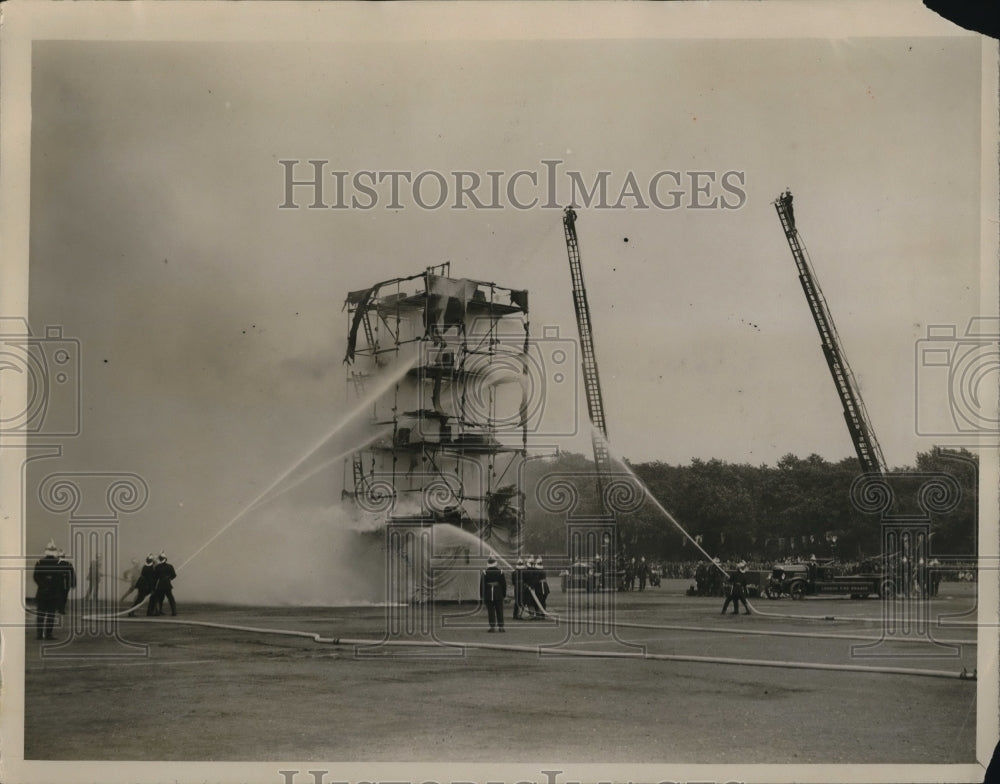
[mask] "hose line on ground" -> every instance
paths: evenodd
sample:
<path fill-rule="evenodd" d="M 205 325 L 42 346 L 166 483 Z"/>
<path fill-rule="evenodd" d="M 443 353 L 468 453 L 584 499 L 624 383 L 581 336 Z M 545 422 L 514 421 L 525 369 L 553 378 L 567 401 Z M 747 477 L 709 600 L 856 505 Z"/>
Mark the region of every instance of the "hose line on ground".
<path fill-rule="evenodd" d="M 562 648 L 549 651 L 538 646 L 474 642 L 459 642 L 412 640 L 377 640 L 354 638 L 325 637 L 319 633 L 211 622 L 168 619 L 149 621 L 142 619 L 132 619 L 126 622 L 141 623 L 178 624 L 234 631 L 295 637 L 309 639 L 319 644 L 372 647 L 382 646 L 405 647 L 449 647 L 575 657 L 611 659 L 631 659 L 794 669 L 902 675 L 967 680 L 976 680 L 975 672 L 970 674 L 964 669 L 959 672 L 941 670 L 879 666 L 875 667 L 788 661 L 747 659 L 677 654 L 630 653 L 615 651 L 597 651 Z"/>

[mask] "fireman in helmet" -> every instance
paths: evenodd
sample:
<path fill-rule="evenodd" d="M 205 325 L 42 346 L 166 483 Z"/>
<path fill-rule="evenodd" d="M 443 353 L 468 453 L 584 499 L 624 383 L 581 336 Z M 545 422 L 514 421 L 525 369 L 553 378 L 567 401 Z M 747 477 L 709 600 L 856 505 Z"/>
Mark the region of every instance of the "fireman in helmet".
<path fill-rule="evenodd" d="M 536 591 L 541 608 L 541 613 L 543 616 L 546 612 L 547 599 L 550 593 L 546 572 L 544 571 L 541 556 L 535 558 L 534 566 L 536 573 Z"/>
<path fill-rule="evenodd" d="M 533 619 L 540 616 L 541 607 L 538 597 L 540 588 L 538 580 L 538 573 L 535 567 L 535 560 L 534 556 L 528 556 L 525 562 L 525 566 L 522 576 L 522 595 L 524 603 L 524 608 L 522 611 L 522 618 L 525 617 L 525 610 L 531 614 L 526 616 Z"/>
<path fill-rule="evenodd" d="M 486 569 L 481 573 L 480 586 L 480 596 L 487 609 L 489 625 L 488 631 L 492 633 L 497 631 L 504 632 L 503 601 L 506 595 L 506 578 L 498 566 L 496 557 L 492 555 L 488 558 Z"/>
<path fill-rule="evenodd" d="M 38 640 L 46 639 L 50 640 L 55 639 L 53 631 L 56 615 L 60 610 L 62 599 L 63 571 L 59 565 L 57 548 L 54 542 L 50 540 L 43 557 L 36 562 L 33 571 L 33 580 L 37 586 L 36 597 L 36 636 Z"/>
<path fill-rule="evenodd" d="M 153 592 L 146 615 L 163 615 L 162 607 L 164 599 L 168 600 L 171 610 L 171 615 L 176 616 L 176 603 L 172 593 L 172 580 L 176 578 L 176 572 L 173 566 L 169 563 L 165 554 L 161 552 L 153 569 L 154 585 Z"/>
<path fill-rule="evenodd" d="M 738 565 L 737 570 L 731 577 L 730 591 L 725 601 L 722 610 L 722 614 L 726 614 L 727 609 L 731 601 L 733 604 L 733 614 L 739 614 L 739 604 L 742 602 L 746 614 L 751 614 L 746 599 L 746 589 L 748 578 L 748 568 L 745 561 L 740 561 Z"/>
<path fill-rule="evenodd" d="M 65 553 L 60 549 L 57 554 L 58 564 L 62 573 L 62 580 L 60 586 L 60 614 L 65 614 L 68 602 L 69 592 L 76 588 L 76 577 L 75 570 L 70 561 L 65 558 Z"/>
<path fill-rule="evenodd" d="M 154 557 L 152 553 L 148 553 L 144 563 L 141 568 L 139 577 L 136 582 L 137 597 L 128 614 L 129 617 L 134 617 L 135 613 L 134 611 L 152 592 L 155 586 L 154 567 Z M 147 608 L 147 615 L 154 614 L 148 611 L 152 608 Z"/>
<path fill-rule="evenodd" d="M 524 579 L 525 562 L 523 558 L 518 558 L 515 564 L 515 568 L 511 576 L 513 592 L 513 618 L 517 620 L 522 618 L 525 601 L 524 592 Z"/>

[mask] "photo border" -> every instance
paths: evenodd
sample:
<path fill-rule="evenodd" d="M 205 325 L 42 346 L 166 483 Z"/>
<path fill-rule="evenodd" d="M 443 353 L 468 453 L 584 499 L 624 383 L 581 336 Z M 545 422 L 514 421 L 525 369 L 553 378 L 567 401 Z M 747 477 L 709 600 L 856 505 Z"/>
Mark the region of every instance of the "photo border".
<path fill-rule="evenodd" d="M 37 40 L 56 39 L 102 41 L 336 41 L 484 40 L 720 38 L 945 37 L 972 36 L 915 4 L 896 2 L 844 2 L 668 4 L 479 3 L 361 4 L 166 2 L 136 4 L 29 2 L 4 3 L 0 36 L 0 251 L 4 272 L 0 295 L 0 314 L 27 317 L 30 165 L 30 100 L 32 43 Z M 25 647 L 22 635 L 7 634 L 3 646 L 2 778 L 6 781 L 283 781 L 278 771 L 329 769 L 328 781 L 547 781 L 545 771 L 559 771 L 558 782 L 615 781 L 821 782 L 855 780 L 878 782 L 980 781 L 998 736 L 998 600 L 1000 589 L 997 569 L 980 571 L 976 744 L 978 765 L 777 765 L 569 764 L 443 763 L 191 762 L 37 762 L 22 759 Z M 981 314 L 997 316 L 998 268 L 997 221 L 998 58 L 996 41 L 982 38 L 982 113 Z M 25 557 L 23 474 L 26 446 L 8 438 L 0 443 L 0 496 L 4 508 L 0 559 Z M 983 563 L 999 563 L 997 512 L 999 507 L 997 453 L 992 439 L 981 439 L 979 557 Z M 24 623 L 19 601 L 23 576 L 14 570 L 0 570 L 0 621 Z M 0 393 L 16 405 L 26 391 L 3 376 Z"/>

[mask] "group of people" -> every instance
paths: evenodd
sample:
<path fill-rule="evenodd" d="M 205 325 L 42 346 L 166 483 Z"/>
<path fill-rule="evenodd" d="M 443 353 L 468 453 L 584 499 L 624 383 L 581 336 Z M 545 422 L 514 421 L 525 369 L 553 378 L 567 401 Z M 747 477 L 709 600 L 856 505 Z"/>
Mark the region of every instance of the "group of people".
<path fill-rule="evenodd" d="M 726 573 L 719 558 L 715 557 L 712 562 L 704 561 L 698 564 L 694 571 L 695 586 L 688 590 L 688 595 L 703 596 L 723 596 L 726 592 Z"/>
<path fill-rule="evenodd" d="M 136 608 L 140 606 L 147 597 L 149 597 L 146 616 L 163 616 L 163 602 L 168 601 L 172 616 L 177 616 L 176 603 L 172 591 L 172 583 L 176 576 L 176 572 L 172 564 L 170 564 L 165 553 L 161 552 L 155 559 L 152 553 L 148 554 L 143 565 L 139 569 L 137 561 L 133 560 L 133 568 L 125 574 L 132 574 L 132 581 L 129 590 L 120 598 L 123 603 L 135 591 L 137 596 L 128 613 L 128 617 L 134 617 Z"/>
<path fill-rule="evenodd" d="M 895 556 L 888 559 L 885 565 L 886 570 L 899 576 L 899 593 L 905 597 L 926 598 L 937 596 L 942 578 L 941 562 L 934 557 L 928 561 L 922 557 L 915 559 L 904 554 L 896 558 Z"/>
<path fill-rule="evenodd" d="M 56 640 L 54 630 L 57 615 L 66 613 L 70 592 L 77 587 L 76 569 L 51 539 L 41 557 L 33 567 L 33 580 L 36 586 L 36 639 Z M 147 616 L 163 615 L 163 603 L 167 600 L 172 615 L 176 615 L 176 604 L 172 591 L 172 583 L 177 573 L 162 551 L 157 558 L 149 554 L 140 569 L 137 559 L 133 559 L 133 567 L 125 572 L 123 579 L 131 586 L 121 598 L 123 604 L 134 591 L 138 594 L 128 614 L 133 617 L 135 609 L 149 596 Z M 96 554 L 87 571 L 87 591 L 84 602 L 95 602 L 99 599 L 101 578 L 103 576 L 101 556 Z"/>
<path fill-rule="evenodd" d="M 622 570 L 622 581 L 619 587 L 621 591 L 631 591 L 636 590 L 636 584 L 638 591 L 644 591 L 647 581 L 652 577 L 652 571 L 644 556 L 640 556 L 638 562 L 634 556 L 628 561 L 626 561 Z"/>
<path fill-rule="evenodd" d="M 516 561 L 514 570 L 512 574 L 514 608 L 513 615 L 514 619 L 541 619 L 546 613 L 547 601 L 550 591 L 546 573 L 543 566 L 541 557 L 529 557 L 525 559 L 520 558 Z"/>
<path fill-rule="evenodd" d="M 529 557 L 525 559 L 519 558 L 511 575 L 511 586 L 513 590 L 513 616 L 515 620 L 538 619 L 545 616 L 547 600 L 550 590 L 541 557 Z M 507 577 L 499 567 L 496 557 L 491 555 L 487 561 L 487 567 L 480 575 L 480 597 L 487 610 L 489 626 L 488 632 L 504 632 L 504 602 L 507 596 Z"/>

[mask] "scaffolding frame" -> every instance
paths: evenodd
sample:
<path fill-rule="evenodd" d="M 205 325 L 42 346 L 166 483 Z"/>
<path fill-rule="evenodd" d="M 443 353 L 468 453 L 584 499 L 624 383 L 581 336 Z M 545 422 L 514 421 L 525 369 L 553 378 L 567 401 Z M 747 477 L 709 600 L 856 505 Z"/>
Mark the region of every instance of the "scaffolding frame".
<path fill-rule="evenodd" d="M 372 399 L 371 424 L 391 428 L 391 434 L 355 452 L 345 462 L 344 495 L 365 505 L 386 507 L 388 518 L 424 518 L 428 523 L 451 522 L 485 540 L 498 538 L 506 550 L 519 546 L 524 520 L 524 501 L 513 468 L 526 457 L 528 426 L 523 399 L 516 428 L 498 421 L 496 384 L 476 385 L 501 355 L 527 375 L 530 337 L 527 291 L 503 286 L 491 281 L 450 278 L 451 262 L 426 267 L 423 272 L 380 282 L 369 288 L 348 293 L 344 306 L 348 321 L 347 383 L 349 400 L 365 401 L 371 381 L 400 361 L 405 348 L 416 343 L 417 361 L 387 392 Z M 462 320 L 441 325 L 431 321 L 432 307 L 441 290 L 461 290 L 472 294 L 462 300 Z M 450 487 L 454 509 L 428 508 L 428 488 L 432 485 L 439 503 Z M 419 513 L 399 515 L 400 501 L 419 497 Z M 401 386 L 406 378 L 414 383 L 418 394 L 411 409 Z M 499 505 L 512 527 L 502 532 L 494 529 Z M 447 395 L 453 410 L 443 411 L 442 396 Z M 514 445 L 502 439 L 518 435 L 520 443 Z M 437 437 L 426 437 L 437 427 Z"/>

